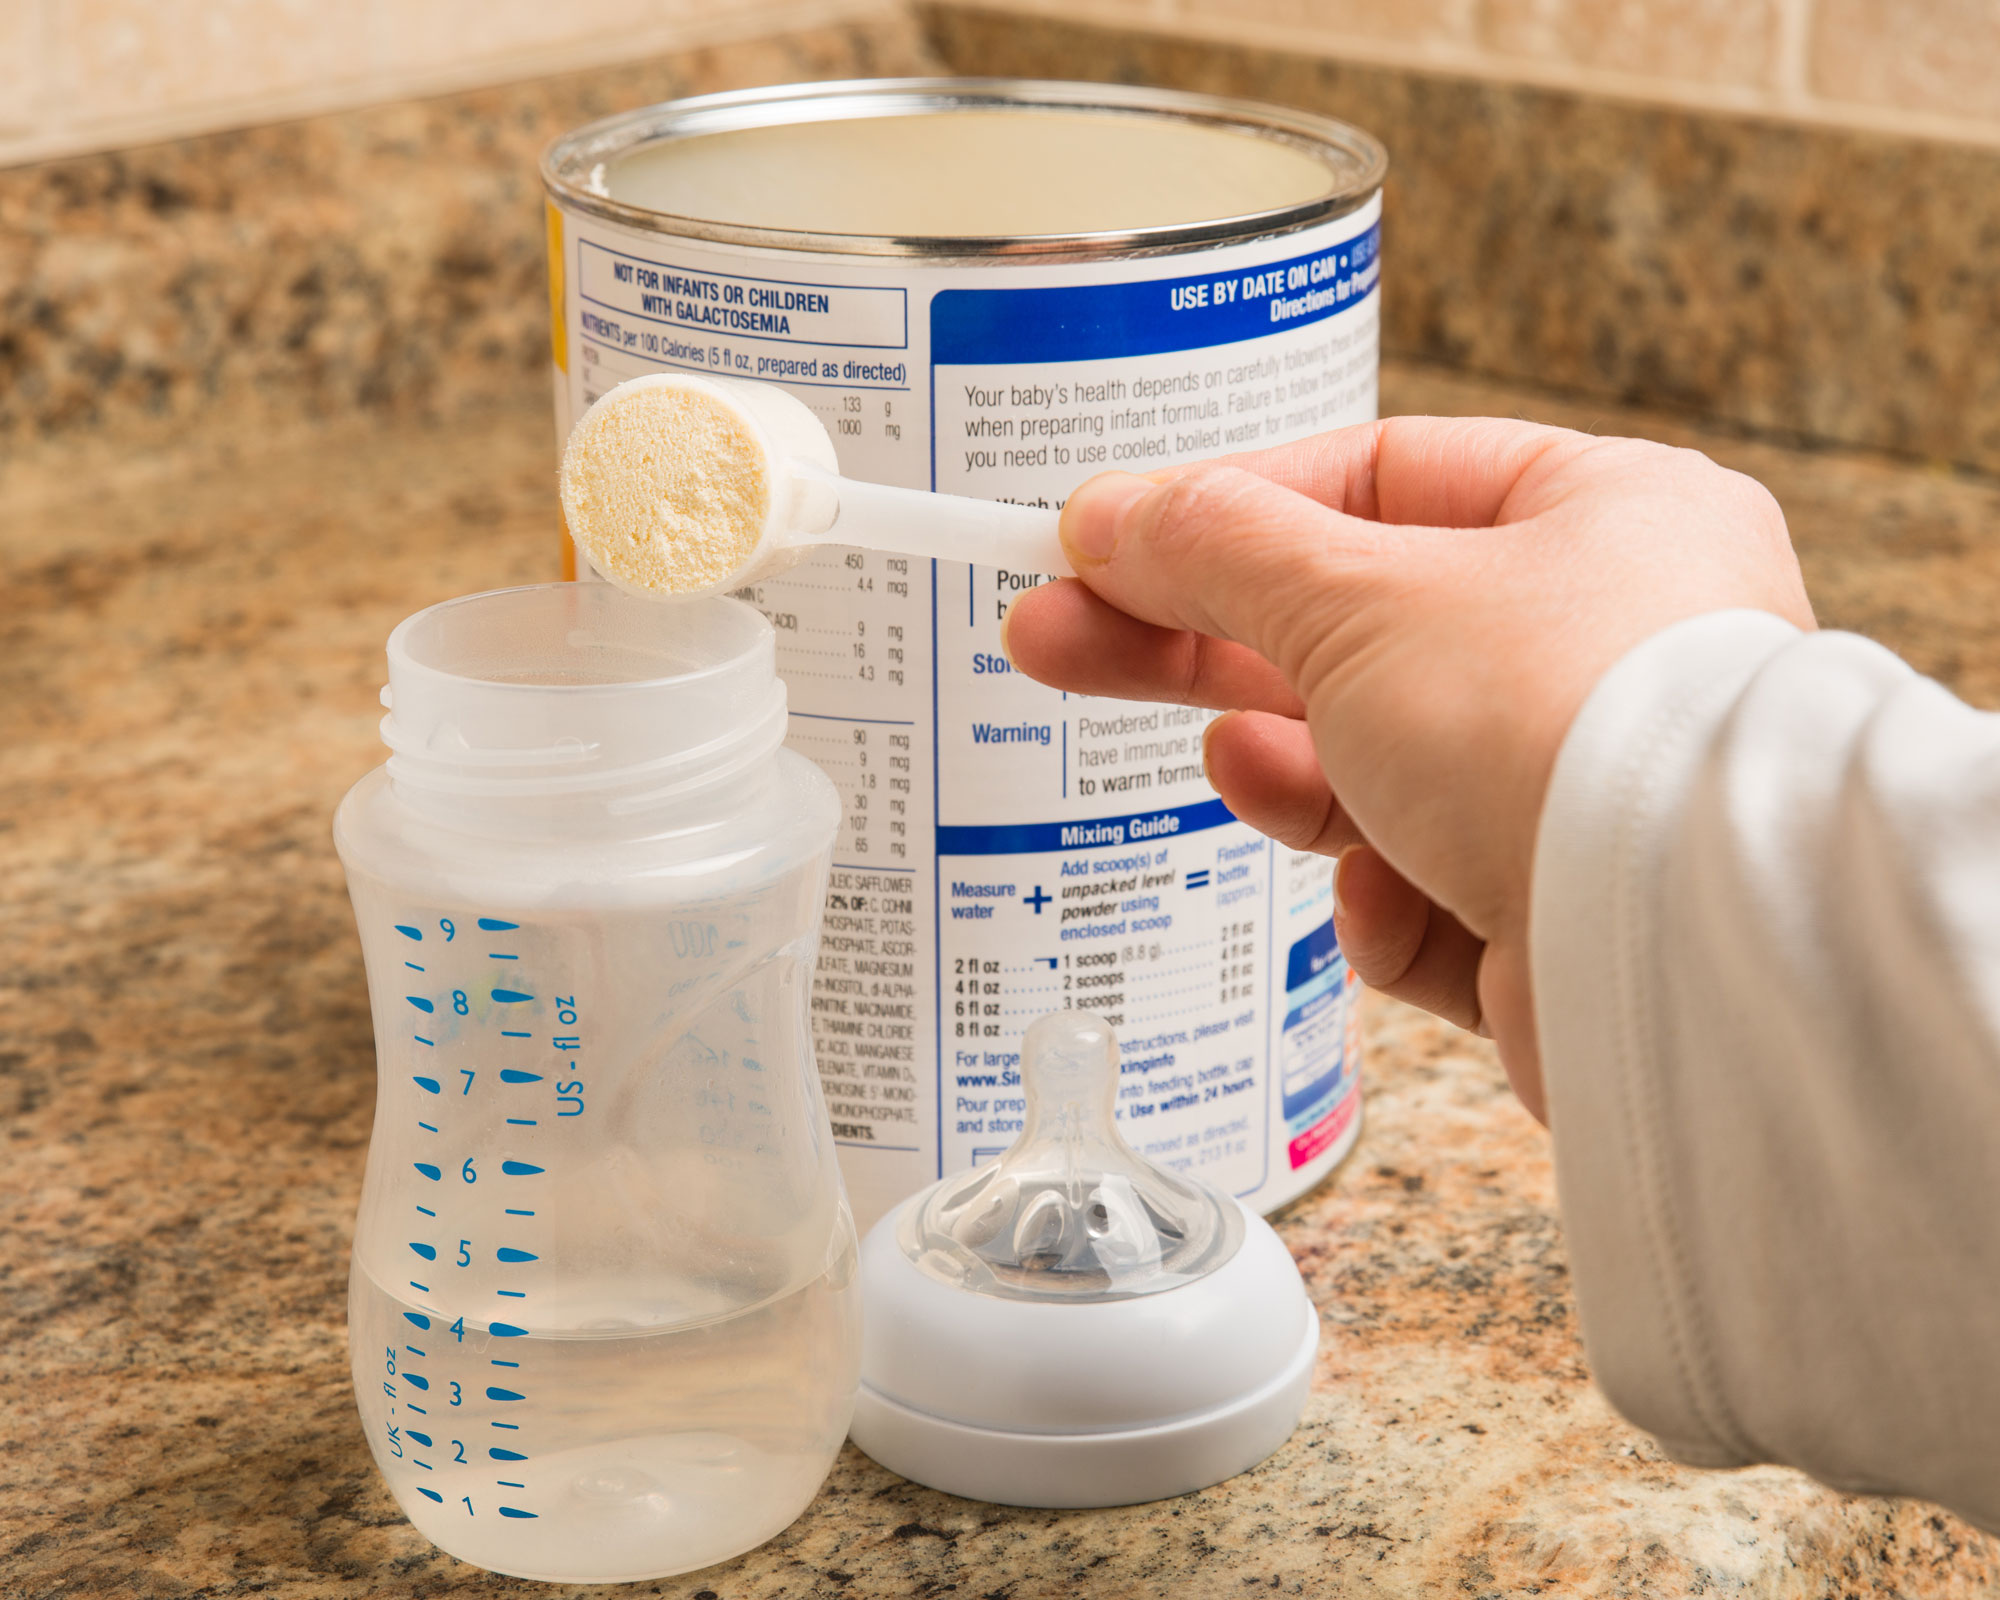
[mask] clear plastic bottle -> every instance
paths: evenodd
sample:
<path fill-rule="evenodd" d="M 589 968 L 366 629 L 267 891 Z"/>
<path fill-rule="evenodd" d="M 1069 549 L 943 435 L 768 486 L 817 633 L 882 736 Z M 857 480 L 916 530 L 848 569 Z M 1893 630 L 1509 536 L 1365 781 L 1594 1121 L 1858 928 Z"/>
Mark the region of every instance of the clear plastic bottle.
<path fill-rule="evenodd" d="M 389 638 L 388 764 L 354 786 L 334 823 L 364 948 L 377 1041 L 378 1103 L 349 1281 L 351 1366 L 370 1448 L 403 1509 L 432 1541 L 460 1558 L 506 1574 L 568 1583 L 652 1578 L 719 1562 L 775 1535 L 811 1501 L 848 1429 L 858 1362 L 855 1243 L 812 1058 L 808 996 L 838 798 L 818 767 L 781 747 L 786 717 L 771 628 L 753 609 L 726 598 L 662 608 L 599 585 L 548 585 L 466 597 L 411 616 Z"/>

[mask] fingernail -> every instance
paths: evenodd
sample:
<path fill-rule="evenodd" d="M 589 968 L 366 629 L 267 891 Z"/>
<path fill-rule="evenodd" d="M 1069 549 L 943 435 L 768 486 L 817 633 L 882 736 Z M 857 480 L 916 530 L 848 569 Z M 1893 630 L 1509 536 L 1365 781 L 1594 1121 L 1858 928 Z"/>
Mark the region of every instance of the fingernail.
<path fill-rule="evenodd" d="M 1008 640 L 1013 614 L 1013 608 L 1011 604 L 1001 618 L 999 633 L 999 648 L 1009 667 L 1018 671 Z"/>
<path fill-rule="evenodd" d="M 1072 558 L 1099 565 L 1110 558 L 1130 506 L 1155 487 L 1148 479 L 1132 474 L 1111 471 L 1090 480 L 1074 492 L 1063 508 L 1060 524 L 1061 537 Z"/>
<path fill-rule="evenodd" d="M 1235 712 L 1223 712 L 1208 723 L 1202 731 L 1199 754 L 1203 780 L 1214 787 L 1209 775 L 1209 743 L 1219 725 Z"/>
<path fill-rule="evenodd" d="M 1346 919 L 1347 907 L 1341 892 L 1341 881 L 1347 857 L 1345 853 L 1335 859 L 1332 885 L 1334 914 L 1337 923 Z"/>

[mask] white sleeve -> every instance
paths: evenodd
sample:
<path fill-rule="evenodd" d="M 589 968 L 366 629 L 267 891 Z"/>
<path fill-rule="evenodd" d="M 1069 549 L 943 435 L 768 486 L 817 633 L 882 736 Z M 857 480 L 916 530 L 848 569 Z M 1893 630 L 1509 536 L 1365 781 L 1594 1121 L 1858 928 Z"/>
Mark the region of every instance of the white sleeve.
<path fill-rule="evenodd" d="M 1562 1205 L 1587 1353 L 1612 1403 L 1682 1461 L 1709 1466 L 1786 1462 L 1844 1490 L 1918 1495 L 2000 1530 L 2000 716 L 1976 712 L 1878 646 L 1850 634 L 1803 634 L 1769 615 L 1729 612 L 1684 621 L 1633 650 L 1598 685 L 1564 743 L 1540 825 L 1530 923 L 1535 1003 Z"/>

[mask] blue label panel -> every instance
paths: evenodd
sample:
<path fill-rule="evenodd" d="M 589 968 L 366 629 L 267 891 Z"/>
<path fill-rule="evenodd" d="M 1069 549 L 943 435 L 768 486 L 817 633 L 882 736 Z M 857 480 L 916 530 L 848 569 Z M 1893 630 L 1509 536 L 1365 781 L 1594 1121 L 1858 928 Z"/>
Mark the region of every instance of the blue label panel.
<path fill-rule="evenodd" d="M 1286 1010 L 1281 1031 L 1288 1047 L 1283 1080 L 1282 1111 L 1295 1133 L 1330 1111 L 1342 1086 L 1345 1062 L 1339 1036 L 1326 1036 L 1326 1030 L 1339 1024 L 1342 1015 L 1337 1009 L 1343 994 L 1346 972 L 1331 919 L 1289 946 L 1286 965 Z M 1322 1070 L 1304 1082 L 1293 1069 L 1293 1050 L 1309 1041 L 1324 1053 Z M 1312 1052 L 1304 1052 L 1304 1060 L 1312 1060 Z"/>
<path fill-rule="evenodd" d="M 938 365 L 1070 362 L 1177 352 L 1235 343 L 1323 320 L 1361 302 L 1375 289 L 1379 275 L 1380 224 L 1357 236 L 1283 262 L 1182 278 L 1060 288 L 943 290 L 931 299 L 932 363 Z"/>
<path fill-rule="evenodd" d="M 1312 978 L 1317 976 L 1337 959 L 1339 950 L 1333 922 L 1329 920 L 1292 945 L 1289 950 L 1285 986 L 1288 991 L 1300 989 Z"/>

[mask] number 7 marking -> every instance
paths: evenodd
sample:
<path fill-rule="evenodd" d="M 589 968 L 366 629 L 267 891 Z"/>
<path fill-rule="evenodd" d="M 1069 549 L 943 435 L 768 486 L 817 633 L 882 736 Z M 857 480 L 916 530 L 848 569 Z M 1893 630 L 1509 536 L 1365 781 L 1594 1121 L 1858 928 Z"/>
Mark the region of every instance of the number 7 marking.
<path fill-rule="evenodd" d="M 462 1095 L 468 1095 L 476 1072 L 472 1069 L 459 1069 L 460 1073 L 468 1080 L 462 1090 Z"/>

